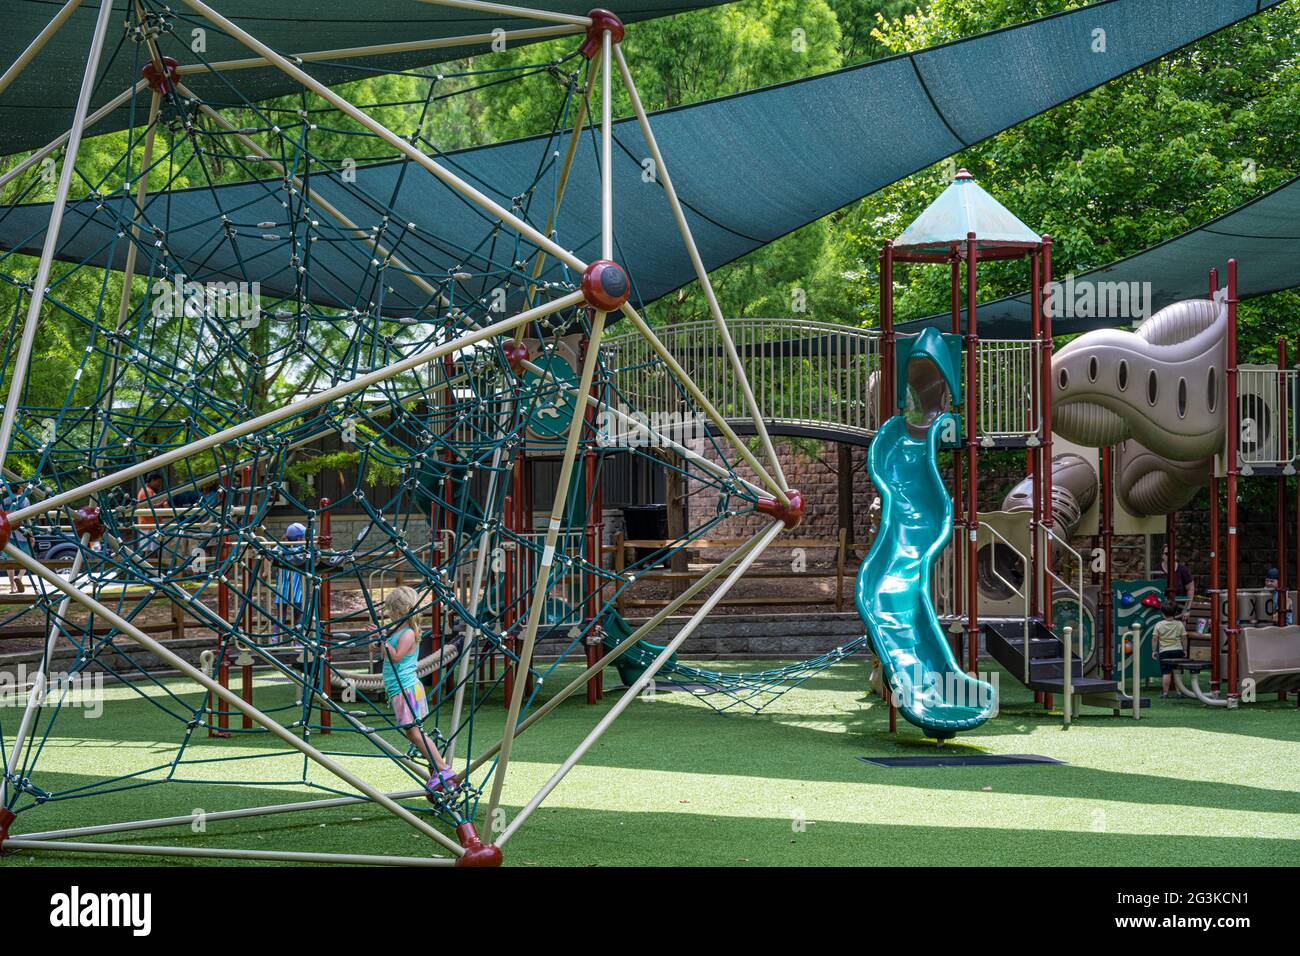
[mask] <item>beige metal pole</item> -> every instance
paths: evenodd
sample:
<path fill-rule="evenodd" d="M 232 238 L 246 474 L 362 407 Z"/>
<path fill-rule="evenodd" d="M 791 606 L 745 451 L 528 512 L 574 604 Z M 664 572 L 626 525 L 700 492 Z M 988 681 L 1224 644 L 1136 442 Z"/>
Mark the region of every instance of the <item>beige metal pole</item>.
<path fill-rule="evenodd" d="M 174 826 L 189 826 L 195 821 L 193 813 L 175 816 L 61 829 L 21 834 L 24 840 L 64 840 L 81 837 L 123 833 Z M 368 798 L 360 796 L 344 796 L 289 803 L 221 811 L 204 812 L 203 819 L 207 822 L 284 814 L 294 812 L 319 810 L 368 803 Z M 396 800 L 424 797 L 428 792 L 422 788 L 417 790 L 391 792 L 387 795 Z"/>
<path fill-rule="evenodd" d="M 285 420 L 402 374 L 473 344 L 512 330 L 544 316 L 584 302 L 583 292 L 577 291 L 496 323 L 465 334 L 453 340 L 419 352 L 382 368 L 305 397 L 300 400 L 123 469 L 115 473 L 52 496 L 9 515 L 11 523 L 16 524 L 33 516 L 55 510 L 179 460 Z"/>
<path fill-rule="evenodd" d="M 559 534 L 567 509 L 567 501 L 586 416 L 586 402 L 575 400 L 542 554 L 537 571 L 503 735 L 498 763 L 493 776 L 487 819 L 494 821 L 506 777 L 515 733 L 538 629 L 544 609 Z M 578 390 L 579 395 L 590 395 L 606 318 L 606 312 L 596 310 L 588 339 Z M 610 158 L 607 149 L 602 158 L 602 242 L 606 259 L 612 255 L 613 235 L 613 208 Z M 602 137 L 607 144 L 611 141 L 612 114 L 609 94 L 611 33 L 607 29 L 603 34 L 603 70 Z"/>
<path fill-rule="evenodd" d="M 454 858 L 442 857 L 388 857 L 375 855 L 341 854 L 266 850 L 117 844 L 10 838 L 5 841 L 6 849 L 46 852 L 98 853 L 120 855 L 145 855 L 218 859 L 237 859 L 303 863 L 338 863 L 368 866 L 401 865 L 414 866 L 454 866 Z"/>
<path fill-rule="evenodd" d="M 576 25 L 560 24 L 555 25 L 489 33 L 485 33 L 324 50 L 293 54 L 292 59 L 297 62 L 336 61 L 354 58 L 387 55 L 464 46 L 474 46 L 500 41 L 508 43 L 521 40 L 547 39 L 582 33 L 582 28 Z M 270 62 L 261 57 L 250 57 L 234 60 L 180 65 L 175 72 L 180 76 L 211 72 L 226 72 L 267 66 Z"/>
<path fill-rule="evenodd" d="M 63 218 L 101 56 L 113 10 L 112 0 L 102 0 L 85 68 L 54 201 L 51 207 L 45 239 L 36 274 L 32 282 L 29 305 L 0 422 L 0 463 L 7 460 L 16 416 L 30 362 L 55 252 L 57 248 Z"/>
<path fill-rule="evenodd" d="M 586 414 L 586 405 L 575 401 L 570 423 L 556 490 L 527 618 L 500 751 L 500 758 L 493 776 L 487 819 L 494 820 L 503 788 L 537 633 L 543 611 L 560 530 L 566 512 L 567 500 Z M 581 395 L 589 393 L 592 385 L 606 313 L 597 310 L 591 329 L 578 388 Z"/>
<path fill-rule="evenodd" d="M 27 555 L 11 543 L 5 546 L 4 554 L 93 613 L 177 670 L 200 685 L 298 751 L 417 830 L 459 855 L 464 852 L 460 846 L 376 788 L 365 782 L 329 757 L 293 734 L 277 722 L 207 675 L 135 625 Z"/>
<path fill-rule="evenodd" d="M 69 0 L 32 41 L 0 78 L 0 94 L 4 91 L 40 51 L 80 4 L 82 0 Z"/>
<path fill-rule="evenodd" d="M 433 160 L 413 145 L 353 105 L 347 100 L 200 0 L 182 0 L 190 7 L 235 39 L 267 59 L 269 63 L 292 77 L 309 90 L 423 167 L 448 186 L 538 247 L 543 248 L 578 272 L 585 270 L 587 264 L 545 236 L 540 231 L 518 218 L 484 194 Z"/>
<path fill-rule="evenodd" d="M 687 250 L 726 354 L 751 415 L 757 435 L 777 478 L 777 497 L 781 504 L 788 505 L 788 483 L 762 414 L 761 409 L 736 348 L 678 196 L 623 54 L 621 48 L 615 50 L 622 79 L 655 165 L 655 176 L 663 187 L 684 244 Z"/>
<path fill-rule="evenodd" d="M 625 709 L 645 688 L 654 676 L 708 615 L 774 539 L 785 529 L 782 522 L 774 522 L 758 539 L 758 546 L 748 552 L 727 578 L 664 648 L 655 660 L 627 690 L 547 782 L 510 823 L 502 834 L 495 841 L 498 848 L 503 847 L 512 835 L 599 739 Z"/>

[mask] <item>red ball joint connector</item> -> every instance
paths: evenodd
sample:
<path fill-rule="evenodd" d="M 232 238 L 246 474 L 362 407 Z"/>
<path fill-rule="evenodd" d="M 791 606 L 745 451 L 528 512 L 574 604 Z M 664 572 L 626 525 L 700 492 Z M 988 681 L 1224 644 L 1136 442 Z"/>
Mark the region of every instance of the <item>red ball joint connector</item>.
<path fill-rule="evenodd" d="M 104 530 L 100 509 L 91 505 L 86 505 L 76 511 L 73 517 L 73 526 L 78 537 L 88 537 L 88 541 L 92 543 L 96 542 L 102 538 Z"/>
<path fill-rule="evenodd" d="M 6 512 L 0 509 L 0 550 L 8 545 L 14 526 Z"/>
<path fill-rule="evenodd" d="M 516 376 L 523 376 L 525 369 L 524 364 L 528 359 L 528 348 L 523 342 L 515 341 L 504 344 L 503 351 L 505 360 Z"/>
<path fill-rule="evenodd" d="M 586 38 L 580 49 L 581 54 L 589 60 L 603 49 L 603 35 L 605 31 L 610 31 L 612 44 L 619 44 L 624 38 L 624 26 L 621 20 L 609 10 L 598 8 L 589 12 L 588 16 L 592 22 L 587 29 Z"/>
<path fill-rule="evenodd" d="M 623 268 L 613 261 L 601 259 L 590 263 L 582 275 L 581 290 L 588 305 L 597 311 L 612 312 L 619 310 L 629 297 L 630 285 L 627 275 Z"/>
<path fill-rule="evenodd" d="M 9 837 L 9 828 L 16 818 L 14 812 L 9 809 L 4 807 L 0 807 L 0 853 L 4 852 L 4 844 Z"/>
<path fill-rule="evenodd" d="M 457 828 L 457 835 L 466 852 L 456 862 L 456 867 L 477 868 L 500 867 L 502 860 L 502 852 L 495 844 L 482 844 L 473 823 L 466 822 Z"/>
<path fill-rule="evenodd" d="M 803 497 L 799 491 L 791 489 L 785 493 L 789 501 L 788 505 L 782 505 L 775 497 L 765 497 L 758 500 L 756 508 L 759 512 L 769 515 L 783 522 L 787 530 L 792 530 L 800 524 L 804 517 L 805 505 Z"/>
<path fill-rule="evenodd" d="M 154 93 L 167 94 L 174 90 L 178 81 L 178 61 L 174 58 L 167 56 L 161 57 L 162 69 L 151 59 L 142 69 L 140 74 Z"/>

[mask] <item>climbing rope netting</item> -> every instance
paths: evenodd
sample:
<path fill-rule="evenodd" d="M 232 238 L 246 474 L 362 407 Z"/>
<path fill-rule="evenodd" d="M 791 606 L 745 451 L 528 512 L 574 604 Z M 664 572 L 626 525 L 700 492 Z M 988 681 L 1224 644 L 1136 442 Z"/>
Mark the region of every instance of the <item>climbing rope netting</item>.
<path fill-rule="evenodd" d="M 626 438 L 637 426 L 598 413 L 628 404 L 618 390 L 619 355 L 597 354 L 591 402 L 576 393 L 593 315 L 572 306 L 530 323 L 513 336 L 488 336 L 237 437 L 229 437 L 166 464 L 161 488 L 113 482 L 23 526 L 13 539 L 122 618 L 147 630 L 170 613 L 208 639 L 201 667 L 228 686 L 233 672 L 295 693 L 273 695 L 262 710 L 292 733 L 321 744 L 325 730 L 360 743 L 324 751 L 385 761 L 422 786 L 425 774 L 395 722 L 376 664 L 392 623 L 383 619 L 382 600 L 399 582 L 413 586 L 426 602 L 408 618 L 421 634 L 420 676 L 431 683 L 425 732 L 453 759 L 464 786 L 421 809 L 453 827 L 473 818 L 498 757 L 475 723 L 506 682 L 526 676 L 525 718 L 556 668 L 594 641 L 610 608 L 650 562 L 611 572 L 600 555 L 600 483 L 614 453 L 682 472 L 704 508 L 668 551 L 684 548 L 757 502 L 711 437 L 698 448 L 718 464 L 710 470 Z M 476 332 L 511 314 L 571 294 L 579 278 L 485 215 L 475 236 L 395 212 L 413 164 L 312 94 L 256 103 L 239 94 L 239 73 L 215 70 L 229 96 L 199 99 L 180 78 L 156 71 L 129 102 L 131 126 L 81 154 L 42 313 L 42 344 L 60 374 L 28 374 L 2 479 L 9 510 L 77 489 Z M 30 727 L 0 715 L 7 807 L 21 813 L 41 804 L 170 781 L 237 782 L 238 769 L 213 778 L 213 764 L 284 759 L 279 780 L 341 793 L 294 750 L 266 746 L 215 756 L 208 738 L 268 733 L 212 694 L 160 676 L 136 642 L 33 575 L 34 600 L 10 605 L 0 627 L 32 627 L 67 675 L 107 672 L 176 724 L 175 749 L 126 774 L 64 783 L 41 774 L 41 757 L 59 726 L 67 691 L 53 691 L 30 711 Z M 529 142 L 538 159 L 528 182 L 474 182 L 533 227 L 576 248 L 592 236 L 570 234 L 563 207 L 565 147 L 600 150 L 589 116 L 590 63 L 576 53 L 555 60 L 398 74 L 402 93 L 356 104 L 453 170 L 465 130 L 437 120 L 490 87 L 524 83 L 553 102 L 551 130 Z M 520 499 L 523 460 L 559 456 L 575 408 L 584 408 L 575 470 L 547 587 L 535 590 L 545 537 Z M 145 1 L 104 56 L 132 57 L 147 78 L 155 57 L 180 48 L 191 63 L 187 17 Z M 9 387 L 33 290 L 35 231 L 27 243 L 0 254 L 4 381 Z M 0 218 L 50 196 L 49 178 L 36 166 L 6 181 Z M 520 635 L 539 600 L 544 654 L 519 676 Z M 248 185 L 213 221 L 192 199 L 233 181 Z M 77 259 L 66 254 L 90 226 L 109 223 L 112 237 Z M 387 193 L 359 187 L 351 169 L 385 163 Z M 78 538 L 77 507 L 97 507 L 102 531 Z M 342 283 L 332 262 L 362 267 L 367 281 Z M 746 678 L 770 690 L 803 671 Z M 336 476 L 340 491 L 324 499 L 315 488 L 325 475 Z M 709 680 L 745 697 L 743 682 L 713 674 Z M 700 413 L 685 388 L 677 389 L 684 417 Z M 373 71 L 340 61 L 362 80 Z M 303 527 L 287 536 L 286 514 Z"/>

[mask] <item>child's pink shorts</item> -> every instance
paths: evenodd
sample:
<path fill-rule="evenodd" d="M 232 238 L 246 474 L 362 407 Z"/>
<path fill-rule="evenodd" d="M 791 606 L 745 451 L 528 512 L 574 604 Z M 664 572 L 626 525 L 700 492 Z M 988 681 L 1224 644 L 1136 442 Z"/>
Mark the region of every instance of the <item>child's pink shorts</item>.
<path fill-rule="evenodd" d="M 390 702 L 393 708 L 398 727 L 402 729 L 418 725 L 428 714 L 428 706 L 424 686 L 417 681 L 412 688 L 406 689 L 401 693 L 390 698 Z"/>

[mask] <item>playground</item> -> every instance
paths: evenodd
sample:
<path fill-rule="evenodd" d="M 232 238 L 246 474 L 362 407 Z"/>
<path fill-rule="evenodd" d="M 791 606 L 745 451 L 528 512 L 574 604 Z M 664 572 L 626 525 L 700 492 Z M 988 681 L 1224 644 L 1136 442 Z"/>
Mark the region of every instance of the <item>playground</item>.
<path fill-rule="evenodd" d="M 1293 0 L 1235 2 L 1104 0 L 933 41 L 923 26 L 953 14 L 945 2 L 870 10 L 875 53 L 808 66 L 809 27 L 770 27 L 798 55 L 761 86 L 743 79 L 679 103 L 659 80 L 654 42 L 677 21 L 740 30 L 728 4 L 659 0 L 620 12 L 557 0 L 541 9 L 475 0 L 375 0 L 368 16 L 332 0 L 265 15 L 245 0 L 23 0 L 14 32 L 0 44 L 0 571 L 0 870 L 51 865 L 736 866 L 1293 865 L 1298 857 L 1300 493 L 1300 190 L 1284 133 L 1256 135 L 1280 156 L 1200 164 L 1202 204 L 1146 215 L 1144 232 L 1078 227 L 1064 172 L 1040 190 L 1005 139 L 1065 109 L 1086 115 L 1111 84 L 1161 82 L 1161 58 L 1193 76 L 1249 38 L 1275 53 L 1300 36 Z M 811 229 L 828 230 L 808 270 L 739 305 L 737 288 L 798 254 Z M 827 6 L 841 48 L 859 19 Z M 1272 115 L 1252 91 L 1237 112 Z M 1144 190 L 1135 167 L 1113 189 Z"/>

